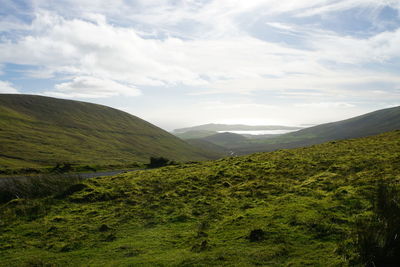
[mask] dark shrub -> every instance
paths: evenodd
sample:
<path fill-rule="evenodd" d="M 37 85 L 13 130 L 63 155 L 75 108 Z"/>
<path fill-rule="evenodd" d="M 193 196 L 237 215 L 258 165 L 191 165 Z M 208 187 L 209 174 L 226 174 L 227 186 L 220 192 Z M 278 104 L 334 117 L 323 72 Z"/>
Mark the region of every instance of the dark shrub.
<path fill-rule="evenodd" d="M 174 162 L 169 160 L 169 159 L 162 157 L 150 157 L 150 161 L 147 165 L 148 168 L 156 168 L 170 165 L 174 164 Z"/>
<path fill-rule="evenodd" d="M 400 196 L 398 188 L 394 185 L 391 185 L 380 183 L 377 188 L 376 195 L 374 201 L 374 214 L 369 218 L 358 222 L 357 224 L 355 241 L 358 254 L 358 261 L 368 266 L 399 266 L 400 262 Z"/>
<path fill-rule="evenodd" d="M 73 164 L 67 163 L 57 163 L 55 167 L 51 169 L 51 172 L 56 173 L 63 173 L 68 172 L 73 170 L 72 165 Z"/>
<path fill-rule="evenodd" d="M 248 239 L 252 242 L 256 242 L 261 241 L 265 239 L 265 232 L 261 229 L 254 229 L 256 230 L 252 230 L 247 238 Z"/>

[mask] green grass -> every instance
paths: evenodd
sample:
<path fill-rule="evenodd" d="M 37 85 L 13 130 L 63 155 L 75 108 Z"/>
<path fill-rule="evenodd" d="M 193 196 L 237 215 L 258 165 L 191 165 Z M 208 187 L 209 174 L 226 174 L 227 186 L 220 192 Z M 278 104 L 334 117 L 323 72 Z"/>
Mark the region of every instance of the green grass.
<path fill-rule="evenodd" d="M 207 151 L 196 149 L 185 142 L 161 129 L 141 119 L 124 112 L 104 106 L 82 102 L 38 96 L 24 95 L 13 95 L 1 94 L 0 99 L 0 169 L 41 168 L 64 162 L 83 165 L 118 165 L 130 164 L 134 162 L 146 163 L 151 156 L 161 156 L 178 161 L 201 160 L 213 158 L 214 154 Z"/>
<path fill-rule="evenodd" d="M 354 233 L 357 221 L 372 215 L 374 207 L 372 201 L 378 183 L 400 183 L 400 130 L 372 137 L 334 142 L 304 148 L 249 155 L 193 164 L 186 164 L 93 179 L 83 182 L 80 191 L 69 190 L 61 197 L 50 196 L 37 199 L 16 199 L 0 207 L 0 266 L 256 266 L 348 266 L 358 253 Z M 254 230 L 263 233 L 258 240 L 252 241 L 251 234 Z"/>
<path fill-rule="evenodd" d="M 64 194 L 67 188 L 68 188 L 83 181 L 83 179 L 78 175 L 61 175 L 55 174 L 49 175 L 43 175 L 31 177 L 25 177 L 16 179 L 14 178 L 5 178 L 2 180 L 0 180 L 0 204 L 6 203 L 14 199 L 30 199 L 41 198 L 49 196 L 56 196 L 60 194 Z"/>
<path fill-rule="evenodd" d="M 180 133 L 178 132 L 176 133 L 175 131 L 173 134 L 178 137 L 185 140 L 190 139 L 203 138 L 219 133 L 215 131 L 197 130 L 199 131 L 189 131 Z"/>
<path fill-rule="evenodd" d="M 229 151 L 228 149 L 224 147 L 208 141 L 204 139 L 199 139 L 190 139 L 184 140 L 188 143 L 200 149 L 204 149 L 208 151 L 213 151 L 218 155 L 222 155 L 220 156 L 221 158 L 224 156 L 229 155 Z"/>

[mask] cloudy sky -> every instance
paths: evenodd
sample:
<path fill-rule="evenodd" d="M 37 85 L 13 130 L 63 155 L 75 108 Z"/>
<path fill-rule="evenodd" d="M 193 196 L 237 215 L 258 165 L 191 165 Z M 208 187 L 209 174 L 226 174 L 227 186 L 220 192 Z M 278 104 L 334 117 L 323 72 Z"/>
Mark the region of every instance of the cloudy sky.
<path fill-rule="evenodd" d="M 400 105 L 400 0 L 152 0 L 0 0 L 0 93 L 16 93 L 37 94 L 99 103 L 121 109 L 145 119 L 167 130 L 209 122 L 230 123 L 298 125 L 335 121 L 378 109 Z"/>

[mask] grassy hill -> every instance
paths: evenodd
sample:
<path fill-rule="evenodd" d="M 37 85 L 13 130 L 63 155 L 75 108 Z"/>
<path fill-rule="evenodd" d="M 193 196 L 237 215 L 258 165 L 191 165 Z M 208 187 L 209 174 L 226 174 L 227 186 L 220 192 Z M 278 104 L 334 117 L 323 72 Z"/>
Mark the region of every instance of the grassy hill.
<path fill-rule="evenodd" d="M 322 143 L 328 141 L 338 140 L 351 138 L 364 137 L 400 129 L 400 107 L 394 107 L 373 112 L 345 120 L 316 126 L 285 134 L 272 138 L 256 140 L 248 140 L 239 144 L 230 145 L 230 148 L 234 147 L 235 152 L 239 154 L 245 154 L 264 151 L 272 151 L 277 149 L 292 148 Z"/>
<path fill-rule="evenodd" d="M 105 106 L 69 100 L 65 100 L 33 95 L 13 95 L 1 94 L 0 99 L 0 169 L 35 168 L 43 166 L 54 165 L 59 162 L 66 162 L 78 164 L 121 164 L 148 161 L 149 156 L 161 156 L 180 161 L 195 160 L 200 160 L 215 156 L 205 151 L 201 151 L 163 130 L 139 118 L 124 112 Z"/>
<path fill-rule="evenodd" d="M 153 170 L 132 172 L 116 176 L 92 179 L 73 186 L 58 195 L 32 199 L 16 199 L 0 207 L 0 266 L 208 266 L 359 266 L 363 261 L 359 248 L 376 237 L 385 234 L 386 225 L 374 216 L 376 207 L 389 207 L 399 210 L 398 198 L 376 205 L 374 201 L 380 194 L 377 185 L 381 183 L 399 186 L 400 178 L 400 130 L 376 136 L 328 143 L 304 148 L 249 155 L 199 163 L 165 167 Z M 391 216 L 397 220 L 394 225 L 398 228 L 399 212 L 386 212 L 379 216 Z M 386 242 L 370 245 L 370 255 Z M 360 227 L 361 222 L 370 223 L 376 228 Z M 363 230 L 370 237 L 360 240 Z M 390 251 L 395 258 L 400 247 L 395 245 L 397 251 Z"/>
<path fill-rule="evenodd" d="M 226 148 L 213 143 L 203 139 L 187 139 L 186 142 L 193 146 L 198 148 L 200 149 L 204 149 L 207 151 L 213 151 L 221 156 L 228 155 L 230 151 Z"/>
<path fill-rule="evenodd" d="M 233 146 L 236 144 L 241 144 L 241 143 L 246 141 L 247 139 L 243 136 L 242 135 L 228 132 L 224 132 L 222 133 L 218 133 L 204 138 L 202 139 L 220 146 L 227 146 L 225 147 Z"/>
<path fill-rule="evenodd" d="M 207 137 L 219 133 L 215 131 L 197 130 L 192 130 L 194 131 L 180 132 L 182 133 L 173 132 L 174 135 L 180 138 L 185 140 L 192 139 L 197 139 Z"/>

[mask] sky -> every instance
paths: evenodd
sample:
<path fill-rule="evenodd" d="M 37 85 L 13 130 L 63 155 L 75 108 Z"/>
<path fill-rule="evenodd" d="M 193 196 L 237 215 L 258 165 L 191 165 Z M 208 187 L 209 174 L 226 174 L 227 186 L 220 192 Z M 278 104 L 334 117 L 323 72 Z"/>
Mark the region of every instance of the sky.
<path fill-rule="evenodd" d="M 35 94 L 102 104 L 126 111 L 167 130 L 208 123 L 240 123 L 254 125 L 309 125 L 341 120 L 372 111 L 400 105 L 400 0 L 143 0 L 0 0 L 0 93 Z"/>

